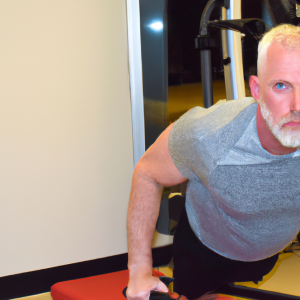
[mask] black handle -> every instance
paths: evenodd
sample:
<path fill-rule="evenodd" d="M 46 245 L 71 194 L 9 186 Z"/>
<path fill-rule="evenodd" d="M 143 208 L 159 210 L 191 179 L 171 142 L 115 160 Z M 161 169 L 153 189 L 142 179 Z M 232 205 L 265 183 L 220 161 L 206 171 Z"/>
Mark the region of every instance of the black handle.
<path fill-rule="evenodd" d="M 150 296 L 149 300 L 175 300 L 171 298 L 168 293 L 162 293 L 154 291 L 153 290 L 150 294 Z M 125 287 L 123 291 L 123 294 L 126 299 L 127 299 L 126 295 L 127 287 Z"/>

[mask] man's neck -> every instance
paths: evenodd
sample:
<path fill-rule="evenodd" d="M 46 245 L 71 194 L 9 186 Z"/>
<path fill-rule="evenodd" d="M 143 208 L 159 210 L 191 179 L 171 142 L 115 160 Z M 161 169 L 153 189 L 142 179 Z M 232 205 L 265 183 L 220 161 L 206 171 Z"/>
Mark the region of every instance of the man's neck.
<path fill-rule="evenodd" d="M 262 147 L 271 154 L 276 156 L 288 154 L 296 151 L 299 148 L 291 148 L 285 147 L 277 140 L 268 127 L 261 113 L 260 105 L 258 105 L 257 110 L 256 117 L 256 121 L 258 136 Z"/>

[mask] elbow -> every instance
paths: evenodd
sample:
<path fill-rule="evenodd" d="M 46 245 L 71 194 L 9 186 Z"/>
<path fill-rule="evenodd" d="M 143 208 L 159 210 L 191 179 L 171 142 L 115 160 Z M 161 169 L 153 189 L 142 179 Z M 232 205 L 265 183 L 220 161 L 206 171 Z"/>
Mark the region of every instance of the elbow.
<path fill-rule="evenodd" d="M 163 185 L 159 183 L 156 177 L 154 172 L 153 167 L 147 158 L 143 156 L 139 161 L 136 166 L 134 170 L 133 177 L 133 183 L 137 181 L 142 181 L 146 183 L 154 185 L 159 189 L 163 189 Z"/>

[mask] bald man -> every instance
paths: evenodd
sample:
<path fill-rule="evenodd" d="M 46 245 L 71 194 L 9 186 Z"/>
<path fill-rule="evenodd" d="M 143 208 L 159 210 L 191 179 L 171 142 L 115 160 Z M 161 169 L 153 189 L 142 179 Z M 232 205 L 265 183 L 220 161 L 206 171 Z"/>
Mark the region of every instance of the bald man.
<path fill-rule="evenodd" d="M 174 239 L 174 288 L 177 293 L 184 295 L 189 299 L 197 299 L 228 282 L 249 281 L 258 281 L 272 269 L 278 258 L 278 252 L 291 242 L 300 229 L 300 171 L 300 65 L 300 28 L 289 25 L 280 25 L 266 34 L 260 42 L 258 52 L 258 77 L 252 75 L 250 82 L 252 97 L 233 101 L 222 101 L 208 109 L 197 107 L 192 109 L 166 129 L 140 160 L 134 172 L 128 214 L 128 242 L 130 279 L 127 295 L 129 300 L 147 300 L 151 290 L 167 292 L 166 287 L 156 278 L 152 276 L 151 244 L 158 215 L 163 186 L 172 186 L 189 180 L 186 197 L 186 210 L 182 213 Z"/>

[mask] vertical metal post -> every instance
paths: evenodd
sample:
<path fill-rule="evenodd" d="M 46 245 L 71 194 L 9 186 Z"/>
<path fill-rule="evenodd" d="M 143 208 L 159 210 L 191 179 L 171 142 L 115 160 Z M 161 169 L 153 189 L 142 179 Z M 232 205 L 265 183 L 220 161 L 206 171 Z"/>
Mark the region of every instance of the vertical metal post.
<path fill-rule="evenodd" d="M 202 82 L 203 94 L 204 108 L 208 108 L 213 105 L 213 93 L 212 78 L 211 57 L 211 50 L 201 50 L 200 52 L 201 66 L 201 78 Z"/>
<path fill-rule="evenodd" d="M 226 99 L 229 100 L 233 100 L 234 98 L 232 81 L 231 70 L 231 59 L 228 54 L 228 41 L 227 37 L 228 35 L 227 30 L 222 30 L 221 29 L 223 58 L 224 62 L 227 58 L 227 64 L 224 63 L 224 73 L 225 81 L 226 95 Z M 227 20 L 226 16 L 227 12 L 225 7 L 222 7 L 222 20 Z"/>
<path fill-rule="evenodd" d="M 213 11 L 216 7 L 221 7 L 223 0 L 209 0 L 206 5 L 202 13 L 200 24 L 199 36 L 196 40 L 196 48 L 200 48 L 201 76 L 202 85 L 203 93 L 203 97 L 204 107 L 208 108 L 213 105 L 213 91 L 211 59 L 211 52 L 210 48 L 211 46 L 209 41 L 210 35 L 207 24 L 210 19 L 211 15 Z M 201 45 L 201 40 L 206 46 Z"/>
<path fill-rule="evenodd" d="M 228 55 L 231 59 L 230 69 L 231 73 L 231 80 L 233 95 L 233 99 L 237 99 L 245 97 L 245 88 L 243 68 L 242 52 L 241 39 L 241 34 L 238 32 L 234 32 L 231 30 L 227 30 L 228 51 Z M 230 6 L 227 10 L 227 20 L 237 19 L 241 19 L 241 0 L 230 0 Z"/>

